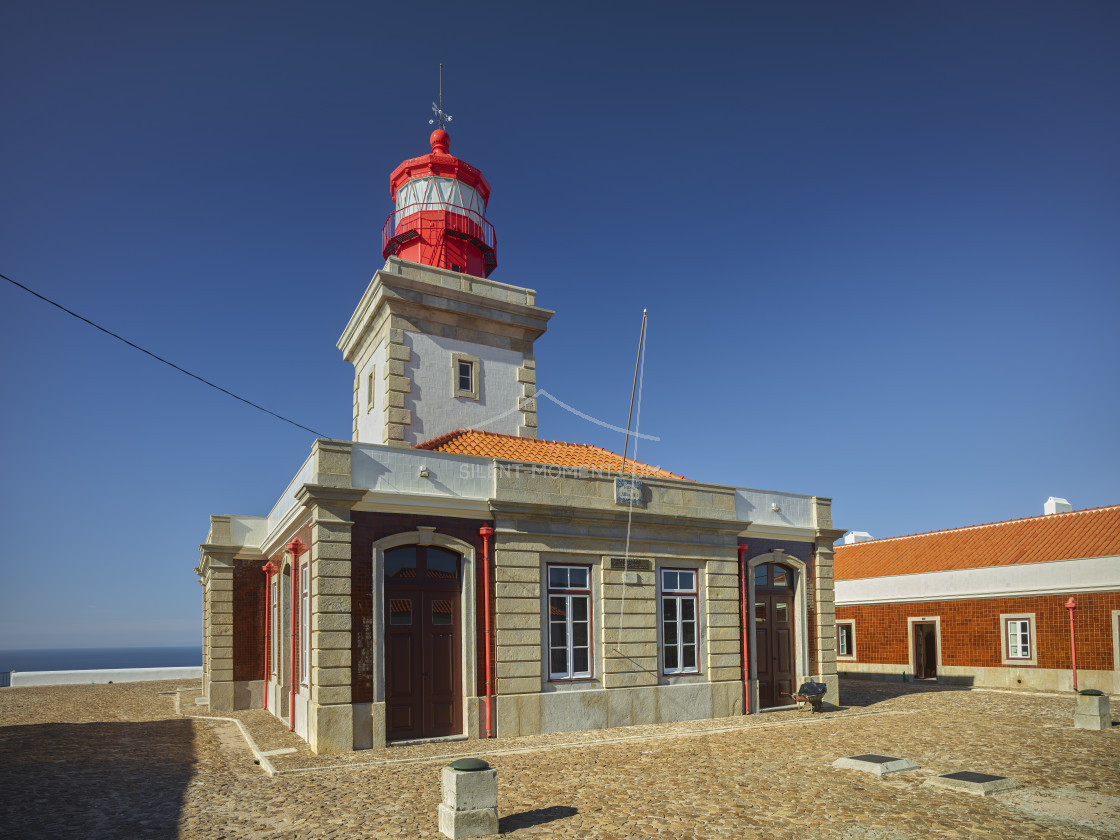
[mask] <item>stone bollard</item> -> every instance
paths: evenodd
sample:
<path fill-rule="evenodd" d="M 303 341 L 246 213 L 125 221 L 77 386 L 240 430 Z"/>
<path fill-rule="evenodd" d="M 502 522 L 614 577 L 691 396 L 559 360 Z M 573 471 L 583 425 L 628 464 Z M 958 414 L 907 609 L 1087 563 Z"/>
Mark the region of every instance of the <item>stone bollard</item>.
<path fill-rule="evenodd" d="M 1074 720 L 1075 728 L 1098 730 L 1110 730 L 1112 725 L 1110 707 L 1110 697 L 1094 689 L 1081 691 L 1078 696 Z"/>
<path fill-rule="evenodd" d="M 439 831 L 451 839 L 472 838 L 498 834 L 499 829 L 497 806 L 497 793 L 496 770 L 490 768 L 486 762 L 476 759 L 460 759 L 441 769 L 442 801 L 438 807 Z"/>

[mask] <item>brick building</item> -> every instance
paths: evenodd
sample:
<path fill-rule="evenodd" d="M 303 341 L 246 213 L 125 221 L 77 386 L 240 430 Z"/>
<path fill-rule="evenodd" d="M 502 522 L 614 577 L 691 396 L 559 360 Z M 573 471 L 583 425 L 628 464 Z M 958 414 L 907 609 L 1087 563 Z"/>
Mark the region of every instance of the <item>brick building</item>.
<path fill-rule="evenodd" d="M 483 214 L 491 190 L 479 171 L 451 156 L 445 131 L 432 134 L 432 153 L 403 162 L 390 179 L 395 207 L 383 234 L 385 266 L 375 274 L 337 344 L 354 369 L 353 441 L 319 440 L 267 516 L 213 516 L 197 570 L 203 589 L 204 687 L 212 709 L 265 707 L 322 753 L 425 738 L 506 736 L 728 716 L 787 704 L 797 683 L 812 678 L 828 685 L 827 700 L 837 701 L 831 546 L 842 532 L 832 527 L 829 498 L 703 483 L 587 445 L 538 440 L 535 342 L 554 313 L 536 306 L 536 291 L 487 279 L 497 262 L 496 237 Z"/>
<path fill-rule="evenodd" d="M 1078 687 L 1120 693 L 1120 505 L 1073 512 L 1065 501 L 1051 499 L 1043 516 L 838 546 L 835 553 L 837 648 L 838 671 L 842 676 L 935 679 L 939 682 L 1067 691 L 1073 689 L 1073 653 L 1075 644 Z M 1073 603 L 1073 642 L 1071 646 L 1070 599 Z"/>

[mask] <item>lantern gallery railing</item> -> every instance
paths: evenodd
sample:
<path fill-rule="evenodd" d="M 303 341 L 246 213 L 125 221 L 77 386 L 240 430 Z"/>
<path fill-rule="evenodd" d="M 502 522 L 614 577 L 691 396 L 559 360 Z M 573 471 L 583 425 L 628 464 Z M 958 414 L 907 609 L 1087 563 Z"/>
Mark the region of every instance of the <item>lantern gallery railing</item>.
<path fill-rule="evenodd" d="M 391 213 L 384 224 L 382 233 L 383 255 L 388 256 L 398 253 L 401 244 L 418 236 L 421 228 L 440 228 L 459 238 L 470 240 L 484 251 L 493 252 L 496 248 L 496 235 L 494 227 L 477 211 L 447 202 L 424 202 L 405 206 Z"/>

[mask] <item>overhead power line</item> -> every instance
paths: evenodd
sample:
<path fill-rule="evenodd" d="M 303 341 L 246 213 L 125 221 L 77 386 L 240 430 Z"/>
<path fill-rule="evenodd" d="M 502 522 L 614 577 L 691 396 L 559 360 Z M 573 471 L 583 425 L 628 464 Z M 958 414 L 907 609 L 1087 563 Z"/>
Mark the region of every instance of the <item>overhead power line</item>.
<path fill-rule="evenodd" d="M 169 361 L 154 353 L 126 339 L 114 332 L 78 314 L 55 301 L 0 273 L 0 277 L 32 295 L 106 334 L 160 362 L 200 382 L 271 416 L 322 438 L 327 438 L 328 436 L 296 422 L 232 392 Z"/>

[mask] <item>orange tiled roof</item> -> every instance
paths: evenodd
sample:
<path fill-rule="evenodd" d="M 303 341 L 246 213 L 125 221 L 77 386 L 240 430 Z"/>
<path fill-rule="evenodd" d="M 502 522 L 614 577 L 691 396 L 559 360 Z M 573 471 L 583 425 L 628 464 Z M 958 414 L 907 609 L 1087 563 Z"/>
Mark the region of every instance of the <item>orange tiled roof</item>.
<path fill-rule="evenodd" d="M 835 547 L 835 579 L 844 580 L 927 572 L 1043 562 L 1057 560 L 1120 555 L 1120 505 L 1047 515 L 927 533 L 883 539 Z"/>
<path fill-rule="evenodd" d="M 509 460 L 619 473 L 622 468 L 622 457 L 604 448 L 592 445 L 533 439 L 476 430 L 459 429 L 413 447 L 420 449 Z M 675 478 L 685 478 L 657 467 L 627 459 L 624 470 L 628 475 L 632 470 L 641 476 Z"/>

